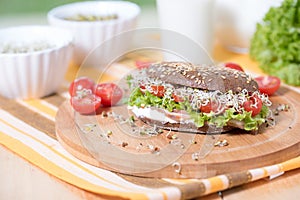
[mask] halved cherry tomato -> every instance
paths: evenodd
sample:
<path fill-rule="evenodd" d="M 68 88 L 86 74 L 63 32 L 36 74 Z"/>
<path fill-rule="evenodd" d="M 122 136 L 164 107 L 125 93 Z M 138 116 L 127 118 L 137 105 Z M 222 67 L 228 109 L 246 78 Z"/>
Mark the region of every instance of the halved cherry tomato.
<path fill-rule="evenodd" d="M 243 106 L 245 110 L 245 111 L 250 112 L 252 112 L 251 117 L 255 116 L 260 113 L 260 112 L 262 108 L 262 100 L 256 95 L 252 96 L 251 96 L 248 101 L 244 102 Z"/>
<path fill-rule="evenodd" d="M 201 105 L 200 110 L 201 112 L 206 113 L 210 113 L 211 111 L 213 112 L 217 112 L 218 110 L 218 104 L 215 102 L 209 102 L 205 105 Z"/>
<path fill-rule="evenodd" d="M 173 98 L 175 102 L 180 103 L 178 102 L 182 102 L 185 100 L 183 98 L 178 95 L 177 95 L 173 93 L 172 95 L 172 99 Z"/>
<path fill-rule="evenodd" d="M 91 114 L 96 113 L 97 109 L 100 107 L 101 103 L 101 98 L 91 93 L 88 93 L 88 94 L 72 96 L 70 100 L 71 104 L 74 109 L 75 110 L 81 114 Z"/>
<path fill-rule="evenodd" d="M 152 87 L 151 85 L 152 93 L 152 94 L 158 97 L 163 97 L 165 92 L 165 90 L 164 86 L 160 85 L 156 86 L 158 85 L 153 85 Z"/>
<path fill-rule="evenodd" d="M 229 62 L 227 63 L 225 63 L 225 67 L 238 70 L 244 72 L 243 68 L 238 64 L 237 63 Z"/>
<path fill-rule="evenodd" d="M 123 96 L 123 92 L 121 88 L 117 85 L 113 83 L 100 83 L 95 86 L 94 92 L 97 96 L 101 97 L 102 105 L 105 106 L 112 106 L 118 103 L 122 97 Z"/>
<path fill-rule="evenodd" d="M 259 90 L 260 92 L 266 94 L 270 96 L 272 95 L 279 89 L 281 82 L 279 78 L 274 76 L 258 76 L 260 77 L 256 77 L 255 79 L 258 84 Z"/>
<path fill-rule="evenodd" d="M 145 85 L 140 85 L 140 89 L 143 90 L 147 89 L 146 88 Z"/>
<path fill-rule="evenodd" d="M 149 67 L 150 65 L 151 63 L 152 65 L 152 62 L 146 61 L 135 61 L 135 64 L 138 69 L 144 69 Z"/>
<path fill-rule="evenodd" d="M 76 79 L 70 84 L 69 89 L 69 93 L 71 97 L 76 95 L 78 91 L 80 91 L 84 89 L 91 90 L 92 92 L 95 84 L 94 81 L 90 79 L 87 77 L 81 77 Z"/>

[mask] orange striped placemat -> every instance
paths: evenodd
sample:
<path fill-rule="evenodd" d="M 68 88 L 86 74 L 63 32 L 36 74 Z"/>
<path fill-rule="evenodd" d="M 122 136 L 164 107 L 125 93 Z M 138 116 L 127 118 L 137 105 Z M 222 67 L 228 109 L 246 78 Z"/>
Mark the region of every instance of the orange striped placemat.
<path fill-rule="evenodd" d="M 65 86 L 59 93 L 40 99 L 26 100 L 10 100 L 0 97 L 0 144 L 4 146 L 50 174 L 62 180 L 85 190 L 98 194 L 102 194 L 112 198 L 131 199 L 189 199 L 198 197 L 257 180 L 266 177 L 279 175 L 287 171 L 300 167 L 300 157 L 278 164 L 261 168 L 221 175 L 205 179 L 171 179 L 141 178 L 122 175 L 92 166 L 79 160 L 74 157 L 63 148 L 56 139 L 55 130 L 55 116 L 61 103 L 68 97 Z M 111 80 L 122 75 L 117 71 L 126 71 L 127 66 L 124 63 L 113 66 L 115 72 L 102 75 L 103 80 Z M 76 68 L 74 68 L 67 79 L 76 77 Z"/>

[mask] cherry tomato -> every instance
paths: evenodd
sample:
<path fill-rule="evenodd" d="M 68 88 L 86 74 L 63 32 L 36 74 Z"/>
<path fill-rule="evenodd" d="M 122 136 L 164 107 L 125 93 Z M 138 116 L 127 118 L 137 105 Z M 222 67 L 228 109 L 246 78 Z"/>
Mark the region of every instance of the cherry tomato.
<path fill-rule="evenodd" d="M 225 67 L 238 70 L 244 72 L 243 68 L 238 64 L 231 62 L 227 62 L 229 63 L 225 63 Z"/>
<path fill-rule="evenodd" d="M 71 97 L 76 95 L 78 91 L 85 89 L 93 91 L 94 85 L 95 85 L 94 81 L 90 79 L 87 77 L 81 77 L 76 79 L 70 84 L 69 89 L 69 93 Z"/>
<path fill-rule="evenodd" d="M 180 103 L 178 102 L 182 102 L 185 100 L 183 98 L 178 95 L 174 94 L 172 94 L 172 98 L 173 98 L 175 102 Z"/>
<path fill-rule="evenodd" d="M 144 85 L 140 85 L 140 89 L 143 90 L 147 89 L 146 88 Z"/>
<path fill-rule="evenodd" d="M 256 95 L 252 96 L 251 96 L 248 101 L 244 102 L 243 106 L 245 110 L 245 111 L 250 112 L 252 112 L 251 117 L 255 116 L 260 113 L 260 112 L 262 108 L 262 100 Z"/>
<path fill-rule="evenodd" d="M 153 90 L 152 94 L 158 97 L 163 97 L 165 92 L 165 90 L 164 86 L 160 85 L 156 86 L 157 85 L 153 85 L 152 87 L 151 85 L 152 92 Z"/>
<path fill-rule="evenodd" d="M 138 69 L 144 69 L 149 67 L 152 62 L 144 61 L 136 61 L 135 64 Z"/>
<path fill-rule="evenodd" d="M 122 97 L 123 96 L 123 92 L 121 88 L 117 85 L 113 83 L 100 83 L 95 86 L 94 92 L 97 96 L 101 97 L 101 101 L 103 106 L 112 106 L 118 103 Z"/>
<path fill-rule="evenodd" d="M 81 114 L 91 114 L 96 113 L 97 109 L 100 107 L 101 103 L 101 98 L 91 93 L 88 93 L 88 94 L 72 96 L 70 100 L 71 104 L 74 109 L 75 110 Z"/>
<path fill-rule="evenodd" d="M 218 112 L 218 107 L 219 107 L 217 103 L 215 102 L 209 102 L 205 105 L 201 105 L 200 110 L 201 112 L 206 113 L 210 113 L 211 111 L 214 112 Z"/>
<path fill-rule="evenodd" d="M 260 77 L 256 77 L 255 79 L 258 84 L 259 90 L 260 92 L 266 94 L 270 96 L 272 95 L 279 89 L 281 82 L 279 78 L 274 76 L 258 76 Z"/>

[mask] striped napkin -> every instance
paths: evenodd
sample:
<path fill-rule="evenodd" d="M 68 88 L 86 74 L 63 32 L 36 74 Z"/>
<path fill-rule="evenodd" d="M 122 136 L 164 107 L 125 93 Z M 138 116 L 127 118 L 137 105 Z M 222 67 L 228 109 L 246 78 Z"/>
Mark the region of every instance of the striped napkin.
<path fill-rule="evenodd" d="M 162 199 L 189 199 L 198 197 L 240 185 L 270 176 L 280 175 L 286 171 L 300 167 L 300 157 L 295 158 L 286 162 L 261 168 L 221 175 L 205 179 L 171 179 L 141 178 L 118 174 L 99 168 L 90 165 L 74 157 L 62 147 L 56 138 L 55 129 L 55 116 L 60 106 L 68 97 L 66 87 L 57 93 L 41 99 L 25 100 L 10 100 L 0 97 L 0 144 L 52 175 L 81 189 L 112 198 L 137 199 L 153 199 L 157 200 Z M 123 75 L 112 70 L 110 73 L 103 76 L 106 81 L 111 77 L 118 78 Z M 123 70 L 125 72 L 126 66 L 118 64 L 112 67 L 119 72 Z"/>

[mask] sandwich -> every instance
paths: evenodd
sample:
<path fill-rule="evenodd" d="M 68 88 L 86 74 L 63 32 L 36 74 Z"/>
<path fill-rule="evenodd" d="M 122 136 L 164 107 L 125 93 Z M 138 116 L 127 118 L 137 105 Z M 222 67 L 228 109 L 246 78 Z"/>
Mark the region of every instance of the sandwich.
<path fill-rule="evenodd" d="M 153 63 L 148 68 L 142 69 L 128 76 L 127 80 L 129 85 L 130 91 L 128 102 L 128 108 L 133 115 L 149 125 L 154 125 L 160 128 L 177 131 L 199 133 L 219 133 L 228 131 L 237 128 L 247 131 L 256 132 L 262 124 L 268 123 L 272 117 L 270 106 L 272 104 L 267 95 L 259 93 L 257 82 L 244 72 L 222 66 L 192 65 L 194 64 L 183 62 L 163 62 L 161 63 Z"/>

